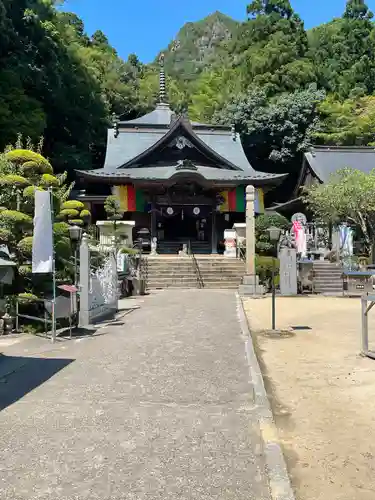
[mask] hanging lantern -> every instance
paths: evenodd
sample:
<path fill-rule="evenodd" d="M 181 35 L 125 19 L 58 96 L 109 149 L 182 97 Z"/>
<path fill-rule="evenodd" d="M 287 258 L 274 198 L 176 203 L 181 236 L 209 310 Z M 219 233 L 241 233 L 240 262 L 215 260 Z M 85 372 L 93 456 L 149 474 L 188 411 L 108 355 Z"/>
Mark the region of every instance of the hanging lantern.
<path fill-rule="evenodd" d="M 174 211 L 172 207 L 168 207 L 166 211 L 168 215 L 171 215 L 169 216 L 173 215 Z"/>
<path fill-rule="evenodd" d="M 199 215 L 201 210 L 200 209 L 199 207 L 194 207 L 193 212 L 193 214 L 197 216 Z"/>

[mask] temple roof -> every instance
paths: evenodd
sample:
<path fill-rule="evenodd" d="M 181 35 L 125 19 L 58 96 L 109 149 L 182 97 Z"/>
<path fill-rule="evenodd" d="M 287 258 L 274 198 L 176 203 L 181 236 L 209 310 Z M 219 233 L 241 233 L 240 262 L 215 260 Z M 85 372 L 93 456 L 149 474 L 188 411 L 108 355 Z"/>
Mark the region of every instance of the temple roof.
<path fill-rule="evenodd" d="M 304 155 L 309 166 L 319 181 L 323 183 L 328 181 L 331 175 L 340 170 L 346 168 L 353 168 L 368 173 L 375 168 L 375 147 L 353 147 L 331 146 L 316 146 Z"/>
<path fill-rule="evenodd" d="M 240 136 L 229 127 L 220 125 L 208 125 L 190 121 L 184 117 L 175 117 L 168 104 L 160 103 L 152 112 L 134 120 L 118 122 L 114 127 L 108 130 L 107 148 L 104 168 L 92 171 L 79 171 L 80 176 L 89 180 L 101 179 L 108 182 L 130 182 L 134 180 L 168 180 L 176 175 L 189 173 L 208 181 L 227 181 L 231 183 L 250 182 L 254 181 L 258 184 L 277 184 L 286 176 L 282 174 L 269 174 L 256 172 L 247 159 L 241 143 Z M 191 168 L 183 169 L 184 162 L 194 163 L 194 172 Z"/>
<path fill-rule="evenodd" d="M 125 125 L 164 125 L 165 127 L 169 127 L 172 121 L 173 113 L 169 105 L 164 103 L 159 103 L 155 109 L 149 113 L 145 115 L 135 119 L 128 121 L 120 121 L 119 124 L 120 126 Z"/>
<path fill-rule="evenodd" d="M 107 171 L 103 169 L 87 171 L 82 172 L 87 179 L 105 179 L 113 181 L 115 183 L 127 179 L 129 183 L 132 180 L 168 180 L 183 173 L 193 176 L 200 176 L 203 180 L 212 181 L 228 181 L 236 183 L 243 181 L 254 181 L 255 185 L 267 180 L 272 182 L 280 180 L 280 175 L 257 172 L 251 175 L 246 176 L 240 171 L 221 169 L 197 165 L 195 171 L 188 167 L 184 169 L 179 165 L 166 167 L 152 166 L 145 168 L 137 168 L 119 169 L 116 171 Z"/>

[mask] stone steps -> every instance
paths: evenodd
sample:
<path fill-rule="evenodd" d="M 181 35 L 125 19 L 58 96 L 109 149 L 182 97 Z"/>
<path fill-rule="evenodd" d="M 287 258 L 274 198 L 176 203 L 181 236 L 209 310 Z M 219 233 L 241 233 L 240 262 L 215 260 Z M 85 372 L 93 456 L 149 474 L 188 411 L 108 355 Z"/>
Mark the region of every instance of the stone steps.
<path fill-rule="evenodd" d="M 147 272 L 147 286 L 149 290 L 164 288 L 200 288 L 200 279 L 202 280 L 205 288 L 218 288 L 235 289 L 240 285 L 245 269 L 244 263 L 238 260 L 221 257 L 217 257 L 197 258 L 196 261 L 199 267 L 200 275 L 199 280 L 192 257 L 171 257 L 166 258 L 160 257 L 153 257 L 148 259 Z"/>
<path fill-rule="evenodd" d="M 313 263 L 314 279 L 314 291 L 319 294 L 333 296 L 339 296 L 343 295 L 343 290 L 342 267 L 335 263 L 318 261 Z"/>
<path fill-rule="evenodd" d="M 182 248 L 183 244 L 188 244 L 188 240 L 182 240 L 180 241 L 160 241 L 158 244 L 158 248 L 157 250 L 159 254 L 164 255 L 178 255 L 178 253 Z M 192 249 L 194 254 L 211 254 L 211 244 L 208 242 L 194 241 L 191 243 Z"/>

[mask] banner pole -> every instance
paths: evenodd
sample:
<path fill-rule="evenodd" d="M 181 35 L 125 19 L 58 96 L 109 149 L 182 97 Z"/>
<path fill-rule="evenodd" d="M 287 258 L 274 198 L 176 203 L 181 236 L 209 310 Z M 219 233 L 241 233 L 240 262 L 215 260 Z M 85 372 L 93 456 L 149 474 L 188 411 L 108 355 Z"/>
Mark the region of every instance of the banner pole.
<path fill-rule="evenodd" d="M 52 321 L 51 340 L 54 344 L 56 340 L 56 315 L 55 311 L 56 299 L 56 280 L 55 257 L 54 245 L 53 224 L 54 215 L 53 198 L 53 192 L 51 186 L 48 190 L 50 194 L 51 215 L 52 233 L 52 285 L 53 289 L 52 308 Z"/>

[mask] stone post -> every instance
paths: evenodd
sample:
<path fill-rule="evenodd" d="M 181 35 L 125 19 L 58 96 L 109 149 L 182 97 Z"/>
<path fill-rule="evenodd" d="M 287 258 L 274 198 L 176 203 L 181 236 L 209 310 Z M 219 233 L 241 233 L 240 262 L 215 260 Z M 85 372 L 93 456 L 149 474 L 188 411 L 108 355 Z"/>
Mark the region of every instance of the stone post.
<path fill-rule="evenodd" d="M 254 207 L 255 199 L 255 191 L 254 186 L 250 185 L 246 187 L 246 266 L 245 275 L 243 279 L 243 283 L 239 288 L 239 295 L 248 296 L 264 295 L 264 287 L 259 284 L 259 278 L 256 274 L 255 261 L 255 205 Z"/>
<path fill-rule="evenodd" d="M 254 186 L 250 185 L 246 187 L 246 275 L 250 276 L 254 276 L 256 274 L 255 269 L 255 209 L 254 205 L 255 201 L 255 191 Z"/>
<path fill-rule="evenodd" d="M 90 278 L 90 254 L 88 242 L 88 236 L 84 234 L 81 241 L 80 250 L 80 281 L 79 285 L 80 293 L 80 300 L 79 323 L 79 327 L 86 327 L 90 324 L 89 311 L 89 300 Z"/>

